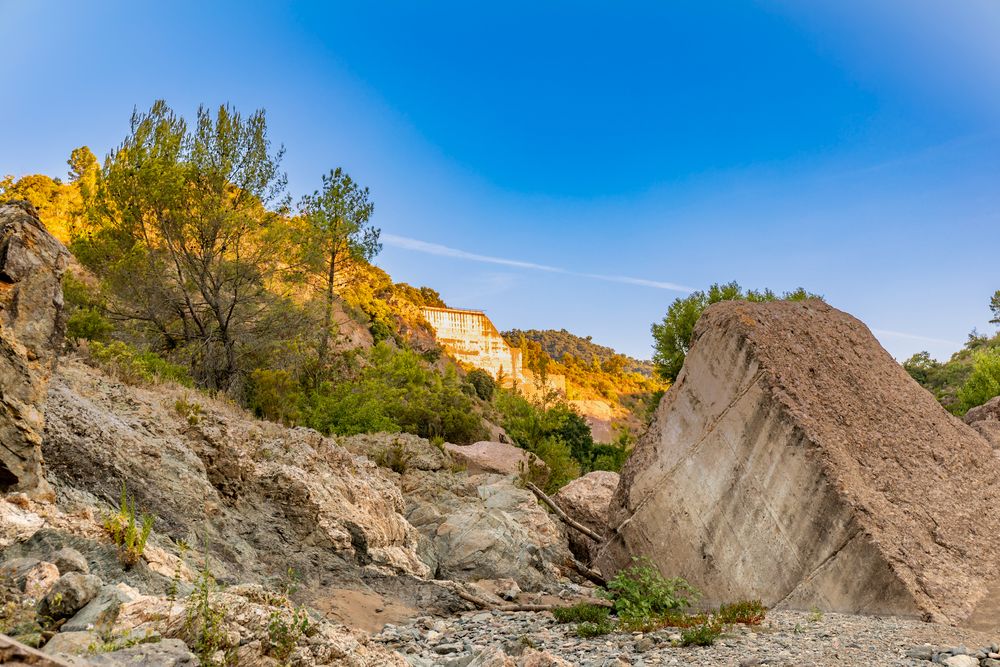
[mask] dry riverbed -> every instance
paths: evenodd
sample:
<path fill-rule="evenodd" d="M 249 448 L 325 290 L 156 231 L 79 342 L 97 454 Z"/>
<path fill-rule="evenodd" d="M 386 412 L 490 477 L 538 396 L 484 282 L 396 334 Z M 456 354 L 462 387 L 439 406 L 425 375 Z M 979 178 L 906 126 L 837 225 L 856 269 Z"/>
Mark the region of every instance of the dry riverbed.
<path fill-rule="evenodd" d="M 649 633 L 618 633 L 590 639 L 578 638 L 573 624 L 557 624 L 550 613 L 506 612 L 486 611 L 445 619 L 419 618 L 404 626 L 386 626 L 374 639 L 404 655 L 412 665 L 458 667 L 503 664 L 489 659 L 500 651 L 513 658 L 532 648 L 572 664 L 585 666 L 658 665 L 741 666 L 807 666 L 850 665 L 929 667 L 934 663 L 906 656 L 909 649 L 926 643 L 941 648 L 967 647 L 971 655 L 1000 639 L 979 632 L 897 618 L 782 611 L 769 612 L 764 624 L 755 628 L 733 626 L 711 647 L 678 647 L 679 630 L 667 629 Z"/>

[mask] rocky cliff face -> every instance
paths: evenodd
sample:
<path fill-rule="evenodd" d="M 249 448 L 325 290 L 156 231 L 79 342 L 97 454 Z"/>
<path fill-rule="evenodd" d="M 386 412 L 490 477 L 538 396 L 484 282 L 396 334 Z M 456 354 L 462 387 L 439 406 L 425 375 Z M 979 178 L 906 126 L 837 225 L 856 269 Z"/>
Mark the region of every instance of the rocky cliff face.
<path fill-rule="evenodd" d="M 63 303 L 61 281 L 69 256 L 63 245 L 47 232 L 29 204 L 14 203 L 0 206 L 0 491 L 20 490 L 37 497 L 52 496 L 44 477 L 41 448 L 46 390 L 64 334 Z"/>
<path fill-rule="evenodd" d="M 650 556 L 665 574 L 685 577 L 704 592 L 708 602 L 760 597 L 770 606 L 919 616 L 956 622 L 988 614 L 989 597 L 998 580 L 998 559 L 993 541 L 1000 530 L 1000 468 L 988 444 L 978 434 L 947 413 L 892 360 L 861 322 L 820 302 L 754 304 L 731 301 L 710 307 L 700 319 L 683 371 L 659 407 L 654 423 L 624 468 L 611 508 L 612 536 L 597 559 L 604 573 L 612 573 L 636 555 Z"/>

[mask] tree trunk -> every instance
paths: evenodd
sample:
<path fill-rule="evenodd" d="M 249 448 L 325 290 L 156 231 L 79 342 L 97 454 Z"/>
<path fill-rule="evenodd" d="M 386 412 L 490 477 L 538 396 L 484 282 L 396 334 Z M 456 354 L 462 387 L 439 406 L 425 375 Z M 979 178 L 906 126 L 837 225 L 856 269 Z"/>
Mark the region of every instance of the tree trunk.
<path fill-rule="evenodd" d="M 323 325 L 318 352 L 319 367 L 321 371 L 325 367 L 330 339 L 330 335 L 332 324 L 332 317 L 335 294 L 334 290 L 335 280 L 337 249 L 335 243 L 331 248 L 325 298 L 325 307 Z"/>

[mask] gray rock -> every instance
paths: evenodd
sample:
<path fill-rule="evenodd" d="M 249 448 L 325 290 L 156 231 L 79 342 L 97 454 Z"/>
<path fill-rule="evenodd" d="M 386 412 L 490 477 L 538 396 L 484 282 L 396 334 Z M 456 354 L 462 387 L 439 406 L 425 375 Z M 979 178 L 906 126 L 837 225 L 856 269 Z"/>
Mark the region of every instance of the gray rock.
<path fill-rule="evenodd" d="M 52 554 L 48 560 L 54 564 L 59 570 L 60 574 L 66 574 L 70 572 L 78 572 L 84 574 L 88 574 L 90 570 L 86 559 L 78 550 L 68 547 L 59 550 Z"/>
<path fill-rule="evenodd" d="M 945 659 L 942 663 L 947 667 L 979 667 L 979 661 L 972 656 L 964 654 L 954 655 Z"/>
<path fill-rule="evenodd" d="M 94 646 L 100 643 L 100 639 L 97 633 L 88 631 L 65 631 L 55 634 L 44 646 L 41 652 L 51 655 L 84 655 Z"/>
<path fill-rule="evenodd" d="M 0 493 L 17 489 L 37 498 L 54 500 L 54 495 L 45 478 L 42 451 L 46 390 L 66 331 L 61 280 L 70 256 L 61 243 L 49 234 L 29 203 L 0 205 L 0 281 L 3 285 L 0 297 L 0 403 Z"/>
<path fill-rule="evenodd" d="M 12 581 L 19 590 L 29 597 L 39 598 L 45 595 L 59 578 L 59 572 L 55 565 L 32 558 L 13 558 L 0 565 L 0 579 Z"/>
<path fill-rule="evenodd" d="M 62 632 L 71 631 L 93 630 L 104 631 L 111 628 L 119 613 L 122 604 L 136 599 L 140 594 L 125 584 L 120 583 L 116 585 L 105 585 L 96 596 L 63 625 Z"/>
<path fill-rule="evenodd" d="M 191 652 L 183 641 L 176 639 L 166 639 L 159 642 L 140 644 L 132 647 L 90 657 L 91 664 L 112 667 L 133 667 L 140 664 L 146 667 L 193 667 L 198 665 L 197 657 Z"/>
<path fill-rule="evenodd" d="M 935 647 L 928 645 L 921 645 L 912 647 L 906 651 L 905 656 L 909 658 L 922 660 L 931 661 L 936 650 Z"/>
<path fill-rule="evenodd" d="M 101 580 L 93 575 L 85 575 L 74 571 L 61 576 L 38 605 L 38 616 L 54 620 L 71 617 L 90 602 L 99 593 L 101 586 Z"/>

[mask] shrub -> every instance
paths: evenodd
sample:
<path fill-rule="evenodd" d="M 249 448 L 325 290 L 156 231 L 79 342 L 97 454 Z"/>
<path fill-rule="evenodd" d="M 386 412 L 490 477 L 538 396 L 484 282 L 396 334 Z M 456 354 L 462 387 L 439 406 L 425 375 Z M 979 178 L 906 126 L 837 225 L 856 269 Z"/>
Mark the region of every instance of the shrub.
<path fill-rule="evenodd" d="M 482 400 L 487 401 L 492 401 L 493 396 L 496 384 L 494 379 L 486 371 L 477 368 L 469 371 L 466 377 L 467 382 L 474 387 L 476 395 Z"/>
<path fill-rule="evenodd" d="M 711 619 L 702 624 L 682 631 L 679 644 L 682 646 L 711 646 L 721 636 L 723 628 L 722 624 L 716 620 Z"/>
<path fill-rule="evenodd" d="M 172 381 L 187 387 L 193 387 L 193 380 L 185 367 L 166 361 L 151 351 L 139 351 L 120 341 L 116 341 L 106 345 L 95 341 L 90 346 L 91 357 L 108 372 L 129 384 L 149 384 L 161 381 Z"/>
<path fill-rule="evenodd" d="M 216 657 L 221 650 L 223 656 L 222 665 L 235 664 L 235 653 L 229 645 L 225 625 L 225 612 L 211 601 L 212 595 L 218 588 L 215 578 L 206 565 L 195 583 L 195 587 L 186 603 L 184 629 L 186 643 L 198 657 L 201 665 L 218 665 Z"/>
<path fill-rule="evenodd" d="M 249 375 L 248 406 L 258 417 L 290 426 L 297 422 L 300 417 L 299 405 L 302 398 L 299 384 L 290 372 L 286 370 L 256 369 Z"/>
<path fill-rule="evenodd" d="M 304 608 L 297 607 L 288 614 L 285 610 L 277 609 L 272 612 L 268 624 L 269 654 L 283 665 L 287 665 L 300 639 L 310 628 L 310 623 L 308 614 Z"/>
<path fill-rule="evenodd" d="M 973 356 L 972 371 L 965 383 L 958 391 L 959 411 L 963 414 L 973 407 L 981 405 L 1000 394 L 1000 349 L 991 349 L 976 352 Z"/>
<path fill-rule="evenodd" d="M 759 625 L 764 621 L 767 609 L 760 600 L 746 600 L 728 604 L 724 604 L 720 607 L 716 618 L 723 623 L 730 624 Z"/>
<path fill-rule="evenodd" d="M 176 412 L 181 416 L 185 418 L 190 425 L 194 426 L 201 422 L 203 411 L 201 404 L 195 401 L 189 401 L 186 396 L 176 400 L 174 406 Z"/>
<path fill-rule="evenodd" d="M 402 442 L 396 441 L 393 445 L 384 450 L 377 452 L 374 458 L 375 463 L 381 467 L 387 468 L 399 474 L 405 474 L 408 468 L 409 462 L 412 457 L 411 453 L 406 450 L 405 446 Z"/>
<path fill-rule="evenodd" d="M 81 340 L 96 341 L 103 341 L 107 339 L 113 328 L 111 324 L 96 310 L 92 308 L 83 308 L 74 311 L 66 320 L 66 336 L 75 344 Z"/>
<path fill-rule="evenodd" d="M 607 620 L 596 622 L 583 622 L 578 624 L 576 630 L 578 636 L 582 638 L 590 638 L 603 635 L 608 634 L 614 631 L 614 625 Z"/>
<path fill-rule="evenodd" d="M 610 611 L 608 607 L 586 603 L 582 603 L 567 607 L 558 607 L 552 610 L 552 612 L 557 622 L 562 623 L 584 622 L 599 623 L 607 621 Z"/>
<path fill-rule="evenodd" d="M 607 585 L 607 597 L 613 601 L 617 615 L 626 623 L 648 623 L 669 612 L 681 610 L 691 605 L 698 597 L 697 591 L 681 578 L 668 579 L 663 577 L 648 559 L 633 558 L 633 566 L 619 571 Z"/>
<path fill-rule="evenodd" d="M 128 568 L 139 562 L 152 529 L 154 518 L 150 515 L 144 514 L 137 516 L 134 500 L 129 501 L 126 485 L 123 480 L 121 492 L 120 506 L 117 512 L 111 512 L 106 515 L 103 522 L 104 528 L 114 544 L 118 546 L 120 561 Z"/>

